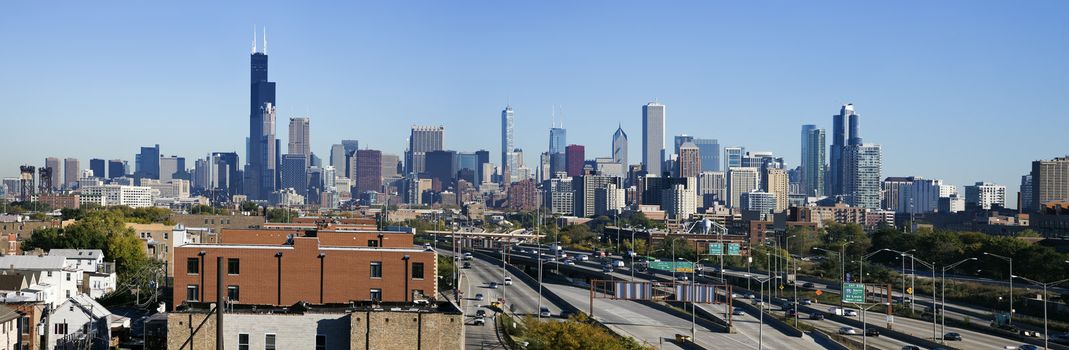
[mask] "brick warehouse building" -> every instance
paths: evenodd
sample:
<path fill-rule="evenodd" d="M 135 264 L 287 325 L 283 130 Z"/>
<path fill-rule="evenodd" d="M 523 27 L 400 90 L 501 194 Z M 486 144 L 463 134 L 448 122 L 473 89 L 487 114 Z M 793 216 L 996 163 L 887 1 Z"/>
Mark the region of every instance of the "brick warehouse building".
<path fill-rule="evenodd" d="M 175 269 L 173 287 L 175 305 L 216 302 L 217 257 L 224 257 L 224 296 L 235 304 L 287 306 L 302 301 L 312 304 L 337 304 L 379 302 L 411 302 L 416 300 L 437 299 L 437 255 L 434 251 L 415 246 L 411 232 L 341 230 L 329 227 L 320 230 L 260 229 L 222 230 L 219 243 L 185 245 L 174 248 Z"/>

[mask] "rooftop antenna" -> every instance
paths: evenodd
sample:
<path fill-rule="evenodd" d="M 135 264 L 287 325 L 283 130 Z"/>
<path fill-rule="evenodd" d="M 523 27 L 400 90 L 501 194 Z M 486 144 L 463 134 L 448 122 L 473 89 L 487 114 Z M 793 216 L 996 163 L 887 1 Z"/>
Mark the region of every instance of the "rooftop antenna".
<path fill-rule="evenodd" d="M 551 128 L 556 128 L 556 118 L 555 120 L 556 107 L 555 105 L 551 105 Z"/>
<path fill-rule="evenodd" d="M 263 52 L 266 56 L 267 52 L 267 42 L 266 29 L 266 25 L 263 29 L 263 42 L 264 40 L 263 48 Z"/>
<path fill-rule="evenodd" d="M 255 30 L 255 23 L 253 26 L 253 31 L 254 37 L 252 43 L 252 52 L 250 53 L 255 54 L 257 51 L 257 34 Z"/>

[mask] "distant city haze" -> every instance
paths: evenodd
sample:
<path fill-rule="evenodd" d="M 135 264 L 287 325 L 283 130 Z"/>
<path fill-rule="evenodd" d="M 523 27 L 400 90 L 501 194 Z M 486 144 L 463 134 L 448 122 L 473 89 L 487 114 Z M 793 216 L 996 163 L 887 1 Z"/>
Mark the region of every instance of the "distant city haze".
<path fill-rule="evenodd" d="M 718 140 L 720 147 L 744 146 L 747 151 L 772 151 L 792 168 L 800 164 L 799 130 L 805 123 L 827 130 L 827 144 L 832 144 L 832 116 L 849 102 L 863 118 L 863 140 L 882 146 L 883 176 L 921 176 L 960 186 L 984 180 L 1008 186 L 1011 208 L 1022 175 L 1029 173 L 1031 161 L 1069 154 L 1069 2 L 912 1 L 887 3 L 821 2 L 738 3 L 695 1 L 632 3 L 604 1 L 501 2 L 427 2 L 412 3 L 324 4 L 248 2 L 232 3 L 8 3 L 0 15 L 0 132 L 0 177 L 16 177 L 19 164 L 43 166 L 47 157 L 78 159 L 80 168 L 89 169 L 91 158 L 133 160 L 142 147 L 160 146 L 160 154 L 197 159 L 214 152 L 236 152 L 245 164 L 250 118 L 249 57 L 254 25 L 266 31 L 270 46 L 270 81 L 277 83 L 277 136 L 283 146 L 303 148 L 305 143 L 289 140 L 289 119 L 307 117 L 311 152 L 326 160 L 340 140 L 359 140 L 359 146 L 402 156 L 412 125 L 444 125 L 444 149 L 468 152 L 488 150 L 494 163 L 501 162 L 501 119 L 505 106 L 513 108 L 512 147 L 523 149 L 524 164 L 538 164 L 553 122 L 567 130 L 567 144 L 585 145 L 585 158 L 612 157 L 612 137 L 618 126 L 630 136 L 629 162 L 642 161 L 643 106 L 651 102 L 665 104 L 663 137 L 669 154 L 676 134 Z"/>

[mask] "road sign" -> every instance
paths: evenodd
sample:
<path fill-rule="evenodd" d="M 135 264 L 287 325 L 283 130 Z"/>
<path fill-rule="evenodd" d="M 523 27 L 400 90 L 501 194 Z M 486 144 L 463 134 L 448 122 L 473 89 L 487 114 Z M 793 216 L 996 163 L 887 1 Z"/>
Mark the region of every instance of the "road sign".
<path fill-rule="evenodd" d="M 911 294 L 913 294 L 913 288 L 911 287 L 906 289 L 907 294 L 913 295 Z"/>
<path fill-rule="evenodd" d="M 782 284 L 780 284 L 779 287 L 780 290 L 782 290 L 786 287 Z"/>
<path fill-rule="evenodd" d="M 724 250 L 723 248 L 724 248 L 722 243 L 710 243 L 708 246 L 708 255 L 722 255 Z"/>
<path fill-rule="evenodd" d="M 855 303 L 859 304 L 865 302 L 865 288 L 864 284 L 858 283 L 845 283 L 843 287 L 842 301 L 846 303 Z"/>
<path fill-rule="evenodd" d="M 741 254 L 741 245 L 738 243 L 729 243 L 727 248 L 727 255 L 732 256 L 740 256 Z"/>
<path fill-rule="evenodd" d="M 659 270 L 665 271 L 686 272 L 693 272 L 694 268 L 693 263 L 689 262 L 685 262 L 659 261 L 655 261 L 653 262 L 649 262 L 649 268 Z"/>
<path fill-rule="evenodd" d="M 817 296 L 819 296 L 823 294 L 823 291 L 821 290 L 817 290 L 813 293 Z"/>

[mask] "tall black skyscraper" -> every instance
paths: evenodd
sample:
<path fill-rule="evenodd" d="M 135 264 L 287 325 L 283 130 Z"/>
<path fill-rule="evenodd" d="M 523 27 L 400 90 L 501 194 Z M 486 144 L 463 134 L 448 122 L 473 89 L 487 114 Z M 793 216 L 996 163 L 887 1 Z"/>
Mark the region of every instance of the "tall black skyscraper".
<path fill-rule="evenodd" d="M 95 158 L 90 160 L 90 169 L 93 173 L 93 176 L 102 179 L 107 177 L 105 172 L 106 164 L 104 160 Z"/>
<path fill-rule="evenodd" d="M 828 177 L 829 187 L 825 191 L 830 195 L 841 195 L 846 194 L 845 187 L 845 177 L 847 166 L 844 161 L 847 146 L 854 146 L 861 145 L 862 141 L 859 131 L 859 116 L 854 112 L 854 108 L 852 104 L 847 104 L 842 106 L 839 114 L 833 116 L 833 138 L 830 153 L 830 165 L 828 171 Z"/>
<path fill-rule="evenodd" d="M 280 144 L 275 136 L 275 107 L 276 103 L 275 82 L 268 81 L 268 63 L 266 31 L 264 33 L 264 40 L 263 51 L 257 51 L 255 32 L 252 47 L 250 73 L 251 77 L 250 94 L 250 131 L 247 144 L 246 168 L 244 174 L 244 181 L 245 193 L 250 199 L 263 200 L 268 198 L 269 194 L 275 190 L 279 181 L 277 167 L 280 155 L 278 151 Z"/>

